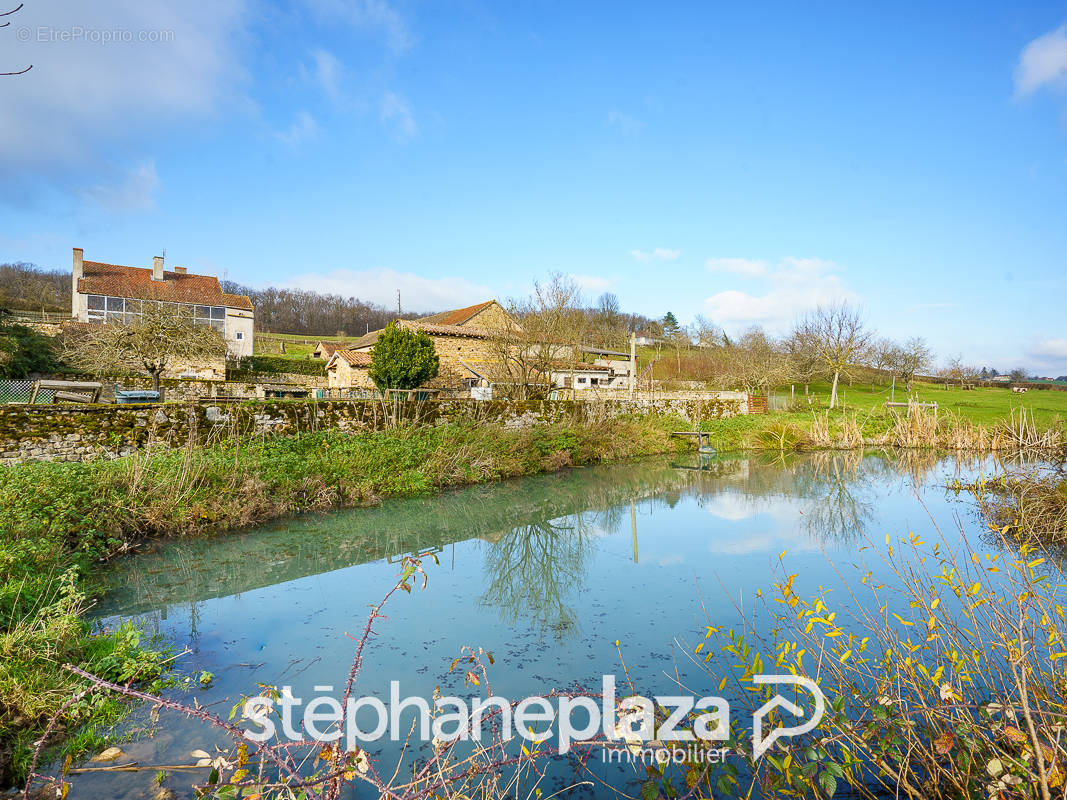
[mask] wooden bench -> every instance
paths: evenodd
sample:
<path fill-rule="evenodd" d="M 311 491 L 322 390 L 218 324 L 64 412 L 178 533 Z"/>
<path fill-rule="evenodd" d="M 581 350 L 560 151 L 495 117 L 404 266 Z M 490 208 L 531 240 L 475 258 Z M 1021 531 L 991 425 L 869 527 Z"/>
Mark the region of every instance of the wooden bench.
<path fill-rule="evenodd" d="M 885 401 L 885 407 L 905 407 L 909 409 L 914 408 L 927 408 L 938 409 L 938 403 L 934 402 L 925 403 L 921 402 L 897 402 Z"/>
<path fill-rule="evenodd" d="M 53 392 L 53 402 L 99 403 L 103 386 L 98 382 L 65 381 L 59 380 L 37 380 L 34 384 L 29 401 L 30 405 L 35 403 L 40 392 L 44 390 Z"/>
<path fill-rule="evenodd" d="M 697 442 L 698 452 L 713 454 L 717 451 L 711 445 L 711 433 L 699 431 L 676 431 L 671 433 L 672 436 L 687 437 L 697 437 Z"/>

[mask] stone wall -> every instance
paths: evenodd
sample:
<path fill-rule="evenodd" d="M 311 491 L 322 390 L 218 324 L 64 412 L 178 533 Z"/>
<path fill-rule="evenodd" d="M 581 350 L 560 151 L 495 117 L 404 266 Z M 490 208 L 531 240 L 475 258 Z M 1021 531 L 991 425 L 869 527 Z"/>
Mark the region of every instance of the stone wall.
<path fill-rule="evenodd" d="M 205 444 L 236 436 L 251 437 L 331 429 L 351 433 L 378 430 L 389 425 L 389 411 L 394 410 L 406 419 L 430 425 L 456 421 L 497 422 L 513 429 L 576 419 L 602 419 L 634 414 L 673 413 L 691 422 L 735 415 L 742 410 L 737 400 L 716 398 L 679 400 L 541 401 L 518 403 L 459 399 L 397 404 L 392 409 L 375 400 L 273 401 L 232 404 L 180 403 L 137 405 L 91 405 L 86 406 L 0 405 L 0 465 L 11 465 L 32 461 L 78 461 L 126 456 L 148 446 L 182 446 L 189 442 Z"/>

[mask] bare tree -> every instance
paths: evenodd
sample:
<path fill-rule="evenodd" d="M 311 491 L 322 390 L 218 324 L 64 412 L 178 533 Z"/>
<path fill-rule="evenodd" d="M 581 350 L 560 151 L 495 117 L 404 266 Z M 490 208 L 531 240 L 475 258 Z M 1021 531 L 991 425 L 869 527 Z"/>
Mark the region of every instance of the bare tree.
<path fill-rule="evenodd" d="M 609 321 L 620 315 L 620 303 L 616 294 L 608 292 L 604 292 L 598 299 L 597 309 L 602 316 Z"/>
<path fill-rule="evenodd" d="M 795 329 L 793 337 L 800 351 L 806 353 L 815 361 L 820 363 L 832 377 L 830 408 L 836 407 L 838 386 L 841 374 L 863 357 L 872 337 L 872 332 L 866 330 L 861 312 L 845 302 L 815 309 L 799 322 Z"/>
<path fill-rule="evenodd" d="M 215 363 L 226 360 L 227 348 L 222 335 L 211 326 L 194 323 L 192 317 L 184 311 L 187 307 L 145 301 L 142 313 L 132 321 L 120 324 L 80 325 L 68 329 L 64 337 L 64 357 L 72 364 L 95 374 L 102 375 L 144 370 L 151 376 L 154 390 L 159 391 L 161 375 L 170 367 L 180 366 L 184 367 Z"/>
<path fill-rule="evenodd" d="M 895 375 L 902 356 L 902 348 L 889 338 L 881 338 L 872 342 L 868 350 L 868 363 L 873 372 L 872 385 L 873 390 L 875 380 L 882 375 L 889 376 Z"/>
<path fill-rule="evenodd" d="M 912 337 L 903 346 L 895 349 L 892 367 L 896 374 L 905 382 L 906 390 L 910 391 L 912 382 L 918 373 L 929 369 L 932 361 L 932 352 L 922 337 Z"/>
<path fill-rule="evenodd" d="M 494 359 L 503 371 L 501 382 L 517 397 L 524 399 L 533 391 L 549 389 L 550 375 L 569 364 L 573 366 L 580 356 L 580 349 L 590 332 L 590 317 L 583 309 L 580 289 L 572 278 L 553 272 L 547 283 L 535 282 L 533 292 L 529 298 L 510 301 L 509 318 L 500 330 L 495 331 L 491 343 Z"/>
<path fill-rule="evenodd" d="M 724 369 L 727 380 L 730 384 L 743 388 L 750 393 L 764 392 L 789 380 L 792 374 L 792 365 L 785 349 L 782 345 L 770 338 L 762 328 L 754 326 L 724 346 Z"/>
<path fill-rule="evenodd" d="M 715 325 L 713 322 L 702 315 L 697 315 L 689 329 L 690 337 L 697 347 L 704 348 L 716 347 L 722 345 L 724 340 L 722 329 Z"/>
<path fill-rule="evenodd" d="M 12 72 L 6 72 L 0 73 L 0 76 L 15 76 L 25 74 L 34 67 L 31 63 L 30 65 L 21 70 Z M 21 10 L 25 4 L 21 3 L 16 7 L 10 11 L 0 12 L 0 18 L 11 16 Z M 6 20 L 0 23 L 0 28 L 5 28 L 10 26 L 11 22 Z"/>

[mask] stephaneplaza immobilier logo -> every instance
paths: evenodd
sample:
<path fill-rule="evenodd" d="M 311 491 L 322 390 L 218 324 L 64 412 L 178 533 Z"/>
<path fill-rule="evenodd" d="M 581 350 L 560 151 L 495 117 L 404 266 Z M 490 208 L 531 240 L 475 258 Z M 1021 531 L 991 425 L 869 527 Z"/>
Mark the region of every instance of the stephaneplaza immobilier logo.
<path fill-rule="evenodd" d="M 463 739 L 481 742 L 487 718 L 499 716 L 499 736 L 506 741 L 515 737 L 538 744 L 557 738 L 559 754 L 567 753 L 575 743 L 590 742 L 602 732 L 606 740 L 621 742 L 625 747 L 608 751 L 664 759 L 663 753 L 686 752 L 680 743 L 698 741 L 725 741 L 730 734 L 730 706 L 722 697 L 658 696 L 651 699 L 636 694 L 618 699 L 615 676 L 604 675 L 599 699 L 589 696 L 527 697 L 515 703 L 499 695 L 466 699 L 453 696 L 436 697 L 432 704 L 421 696 L 401 697 L 399 681 L 391 681 L 388 705 L 376 696 L 348 698 L 344 705 L 326 692 L 333 691 L 328 685 L 313 687 L 320 693 L 306 704 L 285 686 L 276 697 L 260 695 L 246 699 L 242 715 L 251 725 L 243 731 L 248 740 L 259 743 L 270 741 L 280 733 L 291 741 L 337 742 L 343 738 L 349 751 L 354 751 L 358 745 L 381 740 L 402 741 L 412 728 L 401 725 L 401 714 L 412 709 L 416 714 L 418 736 L 438 748 Z M 750 678 L 756 685 L 792 685 L 813 695 L 813 711 L 802 724 L 764 729 L 764 720 L 778 707 L 803 720 L 805 709 L 777 693 L 753 713 L 752 721 L 753 758 L 758 758 L 779 738 L 801 735 L 815 729 L 825 713 L 825 697 L 812 680 L 798 675 L 758 674 Z M 656 726 L 655 708 L 673 709 L 666 720 Z M 657 753 L 644 752 L 646 743 L 658 742 Z M 685 719 L 692 719 L 691 730 L 678 727 Z M 364 728 L 356 721 L 362 711 Z M 373 716 L 373 724 L 366 726 L 366 717 Z"/>

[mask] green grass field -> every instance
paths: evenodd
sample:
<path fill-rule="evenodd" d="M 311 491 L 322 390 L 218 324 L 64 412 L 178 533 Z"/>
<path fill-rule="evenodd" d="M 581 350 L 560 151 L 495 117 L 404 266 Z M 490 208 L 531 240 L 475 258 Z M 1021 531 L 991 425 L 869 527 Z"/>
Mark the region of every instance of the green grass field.
<path fill-rule="evenodd" d="M 319 341 L 336 342 L 353 342 L 358 336 L 339 337 L 335 336 L 319 336 L 315 337 L 301 334 L 256 333 L 254 340 L 254 355 L 263 355 L 281 356 L 289 358 L 307 359 Z M 285 345 L 285 354 L 280 353 L 282 341 Z"/>
<path fill-rule="evenodd" d="M 958 387 L 945 388 L 937 384 L 918 383 L 913 386 L 912 398 L 921 402 L 936 402 L 941 409 L 957 413 L 978 423 L 993 423 L 1010 416 L 1012 409 L 1024 408 L 1033 413 L 1035 421 L 1045 425 L 1058 423 L 1067 420 L 1067 392 L 1054 390 L 1031 390 L 1024 394 L 1017 394 L 1005 387 L 982 387 L 966 391 Z M 846 382 L 838 388 L 845 408 L 857 411 L 877 411 L 885 409 L 884 403 L 890 398 L 890 386 L 878 385 L 872 390 L 871 384 L 855 382 L 851 387 Z M 825 408 L 829 401 L 830 387 L 827 383 L 810 384 L 809 392 L 814 395 L 820 407 Z M 895 397 L 897 402 L 905 402 L 909 395 L 898 385 Z M 789 386 L 777 393 L 789 395 Z M 798 397 L 803 398 L 802 387 L 798 387 Z"/>

